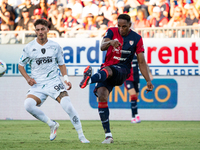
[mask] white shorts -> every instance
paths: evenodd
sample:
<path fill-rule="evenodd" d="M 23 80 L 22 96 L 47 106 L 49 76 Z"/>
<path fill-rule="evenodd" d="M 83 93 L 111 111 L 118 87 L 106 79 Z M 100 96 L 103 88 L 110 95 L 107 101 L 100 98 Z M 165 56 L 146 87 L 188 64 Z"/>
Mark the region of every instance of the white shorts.
<path fill-rule="evenodd" d="M 35 96 L 39 98 L 41 101 L 41 103 L 37 106 L 41 106 L 47 98 L 49 96 L 54 99 L 56 100 L 56 99 L 60 94 L 61 92 L 66 91 L 66 89 L 60 78 L 56 78 L 51 80 L 47 83 L 45 84 L 34 84 L 29 90 L 27 94 L 28 95 L 30 94 Z"/>

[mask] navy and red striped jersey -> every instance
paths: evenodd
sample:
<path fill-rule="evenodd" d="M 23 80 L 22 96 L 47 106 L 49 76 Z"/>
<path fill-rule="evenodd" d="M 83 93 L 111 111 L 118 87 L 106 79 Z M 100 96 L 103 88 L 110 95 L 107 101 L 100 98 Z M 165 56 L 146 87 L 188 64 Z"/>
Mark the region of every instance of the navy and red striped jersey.
<path fill-rule="evenodd" d="M 132 61 L 132 66 L 130 71 L 130 75 L 127 79 L 128 81 L 132 81 L 139 82 L 139 71 L 137 57 L 135 54 Z"/>
<path fill-rule="evenodd" d="M 104 38 L 108 38 L 112 40 L 118 40 L 121 44 L 122 45 L 117 48 L 112 47 L 114 46 L 109 46 L 106 54 L 105 61 L 102 65 L 102 67 L 104 67 L 116 64 L 120 64 L 124 65 L 129 69 L 131 69 L 131 63 L 136 52 L 136 54 L 138 54 L 145 51 L 144 50 L 143 41 L 141 36 L 135 32 L 131 30 L 129 32 L 127 36 L 122 37 L 119 32 L 117 27 L 112 27 L 108 29 L 104 37 Z"/>

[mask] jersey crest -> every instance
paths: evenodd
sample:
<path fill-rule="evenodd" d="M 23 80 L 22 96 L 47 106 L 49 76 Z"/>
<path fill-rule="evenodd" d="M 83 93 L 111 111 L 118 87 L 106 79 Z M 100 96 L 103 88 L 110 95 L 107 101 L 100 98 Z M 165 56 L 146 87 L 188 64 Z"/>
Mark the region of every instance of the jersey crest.
<path fill-rule="evenodd" d="M 134 41 L 130 40 L 129 43 L 131 46 L 134 44 Z"/>
<path fill-rule="evenodd" d="M 46 51 L 46 49 L 44 48 L 42 48 L 41 51 L 44 55 Z"/>

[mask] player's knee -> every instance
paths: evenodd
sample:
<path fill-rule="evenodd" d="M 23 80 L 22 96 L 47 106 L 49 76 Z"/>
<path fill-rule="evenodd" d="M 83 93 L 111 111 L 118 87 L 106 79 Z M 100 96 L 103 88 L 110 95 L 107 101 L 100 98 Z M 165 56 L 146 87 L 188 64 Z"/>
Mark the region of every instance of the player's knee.
<path fill-rule="evenodd" d="M 107 102 L 108 97 L 105 95 L 99 95 L 98 98 L 99 98 L 99 102 Z"/>
<path fill-rule="evenodd" d="M 113 76 L 113 72 L 111 68 L 107 66 L 107 67 L 104 68 L 108 71 L 109 77 Z"/>
<path fill-rule="evenodd" d="M 131 95 L 131 100 L 134 101 L 135 99 L 135 102 L 138 98 L 136 94 L 135 95 Z"/>
<path fill-rule="evenodd" d="M 27 98 L 24 103 L 24 104 L 25 109 L 29 112 L 32 112 L 33 108 L 33 107 L 37 106 L 35 105 L 37 104 L 35 100 L 31 98 Z"/>

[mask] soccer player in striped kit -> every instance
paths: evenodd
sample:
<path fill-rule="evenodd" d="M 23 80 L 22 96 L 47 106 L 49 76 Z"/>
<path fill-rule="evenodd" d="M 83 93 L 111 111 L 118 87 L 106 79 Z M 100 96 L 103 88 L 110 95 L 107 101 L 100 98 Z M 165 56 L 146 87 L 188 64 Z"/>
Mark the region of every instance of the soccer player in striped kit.
<path fill-rule="evenodd" d="M 80 88 L 85 88 L 89 84 L 93 83 L 97 83 L 94 92 L 97 97 L 98 95 L 98 110 L 99 114 L 105 134 L 105 140 L 101 143 L 105 143 L 109 144 L 114 142 L 110 128 L 109 117 L 109 110 L 107 101 L 109 94 L 116 85 L 122 85 L 127 78 L 130 73 L 131 63 L 136 52 L 138 59 L 138 63 L 142 74 L 147 82 L 147 92 L 153 90 L 153 86 L 150 79 L 148 72 L 147 65 L 143 54 L 144 50 L 142 38 L 140 35 L 130 29 L 131 25 L 130 16 L 126 14 L 120 14 L 118 17 L 118 27 L 112 27 L 108 29 L 103 39 L 100 47 L 102 51 L 107 51 L 105 61 L 101 66 L 101 70 L 93 75 L 92 74 L 92 70 L 91 66 L 87 66 L 84 71 L 84 75 L 83 79 L 80 83 Z"/>

